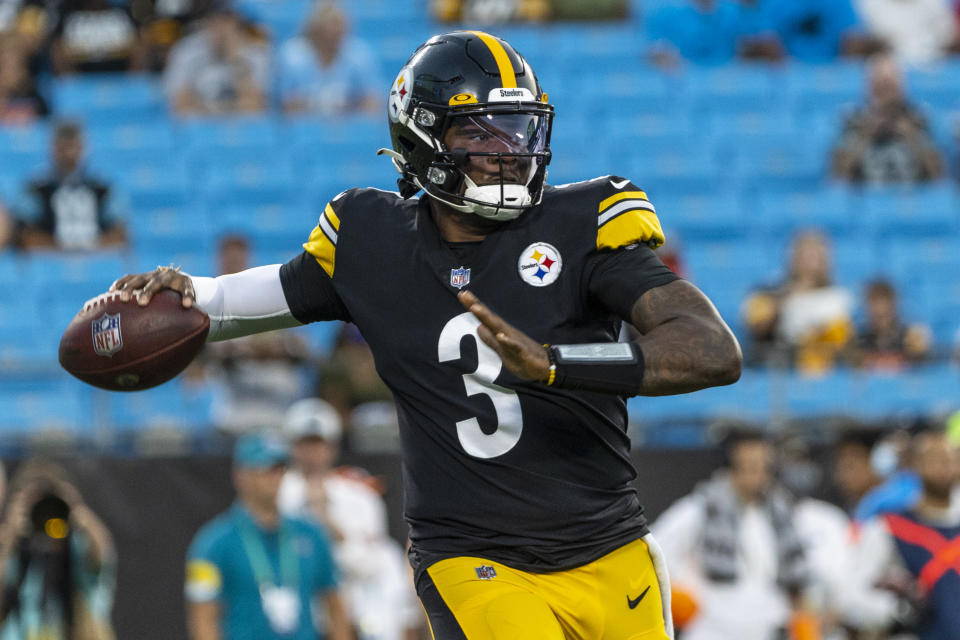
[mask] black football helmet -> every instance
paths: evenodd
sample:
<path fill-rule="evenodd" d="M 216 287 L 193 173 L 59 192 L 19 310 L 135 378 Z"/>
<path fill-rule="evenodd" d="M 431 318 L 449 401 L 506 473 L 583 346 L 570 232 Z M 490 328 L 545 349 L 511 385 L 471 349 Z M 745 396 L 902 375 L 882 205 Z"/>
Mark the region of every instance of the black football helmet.
<path fill-rule="evenodd" d="M 539 203 L 551 154 L 549 147 L 553 110 L 527 61 L 505 41 L 485 33 L 476 31 L 461 31 L 435 36 L 420 46 L 401 69 L 389 92 L 388 111 L 393 150 L 381 149 L 380 153 L 390 155 L 402 177 L 398 180 L 401 195 L 406 198 L 421 191 L 457 210 L 500 221 L 516 218 L 522 211 Z M 468 168 L 478 179 L 471 179 Z"/>

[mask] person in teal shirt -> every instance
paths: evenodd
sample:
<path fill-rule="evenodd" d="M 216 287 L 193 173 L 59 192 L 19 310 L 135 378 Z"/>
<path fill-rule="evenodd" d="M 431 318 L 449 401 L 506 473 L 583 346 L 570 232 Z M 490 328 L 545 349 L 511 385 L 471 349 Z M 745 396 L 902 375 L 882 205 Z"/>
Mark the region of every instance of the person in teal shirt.
<path fill-rule="evenodd" d="M 328 540 L 322 530 L 312 522 L 280 515 L 275 501 L 287 463 L 287 447 L 281 442 L 260 434 L 242 436 L 235 445 L 233 481 L 238 496 L 232 507 L 203 526 L 195 536 L 188 551 L 186 571 L 187 626 L 192 640 L 312 640 L 325 637 L 331 640 L 346 640 L 351 637 L 346 615 L 337 590 L 337 578 Z M 315 612 L 313 604 L 323 605 Z"/>

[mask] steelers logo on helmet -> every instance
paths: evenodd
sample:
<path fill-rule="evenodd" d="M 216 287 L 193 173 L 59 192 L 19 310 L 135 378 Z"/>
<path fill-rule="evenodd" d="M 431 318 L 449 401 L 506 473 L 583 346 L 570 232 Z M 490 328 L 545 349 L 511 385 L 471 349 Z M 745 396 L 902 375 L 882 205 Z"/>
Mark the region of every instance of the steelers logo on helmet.
<path fill-rule="evenodd" d="M 392 122 L 398 122 L 400 114 L 404 112 L 409 104 L 413 90 L 413 74 L 411 66 L 404 66 L 397 76 L 392 86 L 389 97 L 388 108 L 388 113 L 389 117 Z"/>
<path fill-rule="evenodd" d="M 518 263 L 518 269 L 521 279 L 528 284 L 537 287 L 541 287 L 549 285 L 556 281 L 560 274 L 562 266 L 562 261 L 559 251 L 552 245 L 542 242 L 537 242 L 530 245 L 521 253 Z"/>

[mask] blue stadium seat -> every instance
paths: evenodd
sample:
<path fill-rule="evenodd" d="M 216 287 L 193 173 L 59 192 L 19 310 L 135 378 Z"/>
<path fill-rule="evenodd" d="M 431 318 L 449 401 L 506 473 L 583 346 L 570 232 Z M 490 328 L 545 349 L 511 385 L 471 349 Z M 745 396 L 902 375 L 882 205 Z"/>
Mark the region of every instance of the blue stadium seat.
<path fill-rule="evenodd" d="M 747 212 L 738 197 L 730 193 L 704 192 L 691 192 L 682 194 L 673 194 L 654 199 L 654 203 L 663 223 L 678 231 L 685 240 L 703 239 L 708 240 L 734 240 L 749 235 L 750 229 Z"/>
<path fill-rule="evenodd" d="M 188 396 L 181 381 L 173 380 L 158 387 L 134 393 L 119 393 L 111 394 L 109 400 L 109 412 L 110 422 L 117 431 L 136 430 L 151 427 L 169 426 L 186 429 L 200 425 L 210 425 L 209 402 L 202 393 L 195 392 L 195 397 Z M 206 411 L 196 412 L 197 407 L 208 407 Z"/>
<path fill-rule="evenodd" d="M 52 100 L 55 111 L 63 115 L 78 116 L 89 125 L 126 123 L 133 124 L 144 122 L 166 113 L 165 100 L 159 78 L 148 75 L 125 74 L 107 75 L 85 75 L 81 74 L 55 80 L 52 85 Z"/>
<path fill-rule="evenodd" d="M 803 143 L 803 139 L 794 134 L 777 135 L 771 134 L 738 137 L 732 144 L 737 171 L 742 184 L 757 191 L 770 190 L 793 191 L 813 188 L 821 183 L 826 174 L 827 157 L 824 150 Z"/>
<path fill-rule="evenodd" d="M 29 388 L 21 389 L 11 388 L 5 381 L 0 392 L 0 431 L 8 437 L 12 435 L 25 436 L 46 429 L 53 429 L 75 435 L 87 432 L 92 428 L 93 413 L 89 393 L 82 387 L 82 383 L 69 379 L 31 379 Z"/>
<path fill-rule="evenodd" d="M 753 214 L 750 218 L 750 223 L 777 236 L 789 235 L 798 229 L 813 228 L 823 229 L 833 237 L 850 233 L 854 228 L 856 222 L 851 214 L 848 189 L 836 187 L 827 187 L 819 189 L 782 192 L 766 190 L 760 192 L 751 199 L 748 207 Z"/>
<path fill-rule="evenodd" d="M 697 145 L 692 143 L 683 145 L 672 145 L 668 147 L 643 149 L 633 156 L 625 158 L 619 157 L 610 159 L 616 161 L 617 166 L 626 167 L 629 175 L 635 183 L 649 185 L 649 190 L 654 193 L 681 195 L 685 193 L 710 191 L 718 186 L 721 179 L 714 158 Z"/>
<path fill-rule="evenodd" d="M 844 105 L 860 104 L 865 93 L 866 81 L 866 72 L 864 63 L 839 61 L 828 65 L 806 65 L 794 63 L 785 66 L 783 72 L 783 85 L 786 93 L 796 109 L 801 113 L 818 112 L 831 112 Z"/>
<path fill-rule="evenodd" d="M 143 164 L 138 166 L 131 165 L 125 173 L 115 173 L 117 182 L 127 193 L 134 212 L 174 206 L 184 206 L 192 199 L 195 189 L 182 161 L 164 162 L 148 160 Z"/>
<path fill-rule="evenodd" d="M 277 146 L 281 143 L 278 124 L 273 118 L 265 116 L 234 116 L 215 118 L 193 118 L 178 122 L 174 133 L 179 140 L 182 148 L 189 149 L 196 147 L 224 147 L 228 148 Z"/>
<path fill-rule="evenodd" d="M 731 64 L 719 67 L 690 67 L 686 74 L 687 91 L 693 96 L 694 107 L 698 113 L 739 112 L 752 112 L 758 109 L 775 105 L 780 95 L 775 91 L 774 76 L 768 67 L 761 65 L 739 64 Z"/>
<path fill-rule="evenodd" d="M 778 388 L 778 392 L 785 395 L 786 407 L 792 417 L 813 418 L 835 415 L 856 414 L 859 408 L 853 392 L 853 378 L 849 371 L 836 370 L 819 377 L 807 377 L 797 374 L 776 374 L 780 378 L 771 382 Z"/>
<path fill-rule="evenodd" d="M 947 59 L 934 65 L 921 68 L 910 69 L 907 74 L 907 92 L 911 99 L 928 104 L 936 108 L 945 108 L 955 110 L 960 104 L 960 62 L 951 59 Z"/>
<path fill-rule="evenodd" d="M 854 205 L 857 210 L 862 211 L 866 228 L 878 238 L 896 238 L 920 236 L 934 237 L 955 233 L 960 225 L 957 194 L 951 184 L 938 184 L 933 186 L 911 187 L 869 188 L 854 194 Z"/>
<path fill-rule="evenodd" d="M 858 234 L 847 236 L 837 235 L 832 237 L 832 253 L 835 279 L 840 285 L 857 288 L 861 283 L 886 273 L 888 264 L 882 252 L 877 251 L 873 243 L 867 241 Z"/>

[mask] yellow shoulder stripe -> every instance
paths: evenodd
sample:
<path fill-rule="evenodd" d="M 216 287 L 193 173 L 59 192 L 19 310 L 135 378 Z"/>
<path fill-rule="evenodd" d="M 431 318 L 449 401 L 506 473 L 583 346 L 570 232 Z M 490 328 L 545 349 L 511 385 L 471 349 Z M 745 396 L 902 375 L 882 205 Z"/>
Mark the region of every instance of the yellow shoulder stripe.
<path fill-rule="evenodd" d="M 333 278 L 335 263 L 335 257 L 340 220 L 329 203 L 320 217 L 318 224 L 311 233 L 307 242 L 303 244 L 303 248 L 314 257 L 328 275 Z"/>
<path fill-rule="evenodd" d="M 655 249 L 663 244 L 665 240 L 663 232 L 656 214 L 651 211 L 637 208 L 623 213 L 611 219 L 599 227 L 597 237 L 597 249 L 616 249 L 638 243 L 644 243 Z"/>
<path fill-rule="evenodd" d="M 602 213 L 608 207 L 621 200 L 629 198 L 635 199 L 637 198 L 647 200 L 648 198 L 644 191 L 629 191 L 625 192 L 621 192 L 602 200 L 599 206 L 598 212 Z"/>
<path fill-rule="evenodd" d="M 500 42 L 494 37 L 484 32 L 478 31 L 469 31 L 482 40 L 490 50 L 495 60 L 499 70 L 504 88 L 517 88 L 516 78 L 511 61 L 506 51 Z"/>
<path fill-rule="evenodd" d="M 328 202 L 324 211 L 324 214 L 332 225 L 335 231 L 339 231 L 340 221 L 338 217 L 331 206 Z"/>

